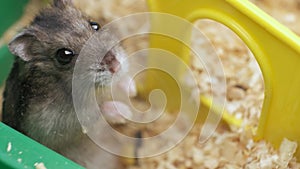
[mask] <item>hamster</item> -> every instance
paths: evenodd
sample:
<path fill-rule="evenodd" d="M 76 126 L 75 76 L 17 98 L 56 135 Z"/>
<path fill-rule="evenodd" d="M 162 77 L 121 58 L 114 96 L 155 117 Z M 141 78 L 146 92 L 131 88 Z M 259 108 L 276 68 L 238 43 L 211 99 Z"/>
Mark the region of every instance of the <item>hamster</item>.
<path fill-rule="evenodd" d="M 88 39 L 96 32 L 102 31 L 106 33 L 98 23 L 90 21 L 88 17 L 75 8 L 71 0 L 54 0 L 51 6 L 41 11 L 34 19 L 31 24 L 15 37 L 8 45 L 10 50 L 16 57 L 10 74 L 7 80 L 4 94 L 3 111 L 3 122 L 44 145 L 88 168 L 104 168 L 108 169 L 118 167 L 118 158 L 102 150 L 91 141 L 83 132 L 74 110 L 72 98 L 72 78 L 74 66 L 79 53 Z M 110 85 L 110 79 L 115 74 L 127 72 L 120 63 L 120 58 L 126 56 L 121 49 L 111 49 L 104 57 L 98 67 L 97 73 L 105 71 L 105 73 L 96 74 L 100 87 Z M 110 101 L 104 108 L 104 113 L 108 114 L 109 118 L 120 120 L 120 114 L 112 108 Z M 135 93 L 135 87 L 130 87 L 133 91 L 130 93 Z M 116 103 L 122 105 L 122 103 Z"/>

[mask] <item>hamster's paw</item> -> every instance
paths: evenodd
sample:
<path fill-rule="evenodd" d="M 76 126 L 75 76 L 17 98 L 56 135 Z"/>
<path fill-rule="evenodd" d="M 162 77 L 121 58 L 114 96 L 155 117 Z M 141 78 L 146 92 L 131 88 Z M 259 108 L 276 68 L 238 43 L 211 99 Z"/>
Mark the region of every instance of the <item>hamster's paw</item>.
<path fill-rule="evenodd" d="M 107 101 L 102 103 L 101 108 L 102 113 L 105 118 L 109 123 L 118 124 L 122 124 L 126 123 L 126 119 L 130 119 L 132 117 L 132 113 L 128 105 L 125 104 L 121 102 L 117 101 Z"/>
<path fill-rule="evenodd" d="M 126 93 L 127 96 L 129 96 L 129 98 L 135 97 L 137 94 L 137 90 L 135 82 L 132 78 L 128 76 L 124 76 L 120 81 L 118 84 L 118 88 L 122 91 Z"/>

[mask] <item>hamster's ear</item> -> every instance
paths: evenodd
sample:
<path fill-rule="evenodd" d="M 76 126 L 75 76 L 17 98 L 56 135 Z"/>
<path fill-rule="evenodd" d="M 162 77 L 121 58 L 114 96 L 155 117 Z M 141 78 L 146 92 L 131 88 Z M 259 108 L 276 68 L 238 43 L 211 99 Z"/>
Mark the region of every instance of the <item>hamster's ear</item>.
<path fill-rule="evenodd" d="M 56 7 L 62 9 L 63 9 L 67 6 L 73 6 L 73 4 L 72 0 L 53 0 L 53 4 L 55 8 Z"/>
<path fill-rule="evenodd" d="M 36 37 L 33 33 L 30 32 L 25 30 L 25 31 L 22 32 L 16 35 L 14 39 L 8 44 L 8 47 L 11 53 L 17 56 L 18 56 L 25 61 L 27 61 L 31 60 L 33 56 L 33 52 L 32 47 L 34 46 L 35 42 L 39 42 L 38 41 Z"/>

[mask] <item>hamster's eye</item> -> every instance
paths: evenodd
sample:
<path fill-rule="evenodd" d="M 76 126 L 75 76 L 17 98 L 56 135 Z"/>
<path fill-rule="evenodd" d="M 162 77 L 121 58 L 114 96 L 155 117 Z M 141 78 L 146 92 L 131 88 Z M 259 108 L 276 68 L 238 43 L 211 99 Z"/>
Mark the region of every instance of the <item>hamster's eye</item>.
<path fill-rule="evenodd" d="M 91 21 L 89 22 L 92 28 L 93 29 L 97 31 L 100 29 L 100 25 L 96 22 Z"/>
<path fill-rule="evenodd" d="M 73 51 L 69 49 L 65 48 L 61 48 L 63 49 L 59 49 L 56 54 L 56 58 L 59 63 L 63 65 L 65 65 L 71 62 L 72 60 L 75 55 Z"/>

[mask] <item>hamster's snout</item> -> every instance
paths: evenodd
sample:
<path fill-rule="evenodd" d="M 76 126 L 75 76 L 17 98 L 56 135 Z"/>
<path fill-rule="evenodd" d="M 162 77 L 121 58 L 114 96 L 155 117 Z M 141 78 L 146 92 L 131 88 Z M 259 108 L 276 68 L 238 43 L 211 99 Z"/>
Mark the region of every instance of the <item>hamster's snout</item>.
<path fill-rule="evenodd" d="M 120 63 L 116 57 L 116 56 L 112 51 L 108 51 L 104 57 L 102 58 L 101 62 L 99 61 L 95 62 L 91 65 L 90 66 L 90 70 L 91 70 L 98 73 L 103 72 L 108 72 L 108 71 L 113 74 L 119 71 L 121 66 Z"/>
<path fill-rule="evenodd" d="M 111 73 L 115 73 L 118 72 L 119 68 L 120 70 L 120 63 L 117 59 L 115 54 L 111 51 L 107 52 L 103 59 L 102 58 L 101 65 L 104 66 L 106 65 L 108 69 Z"/>

